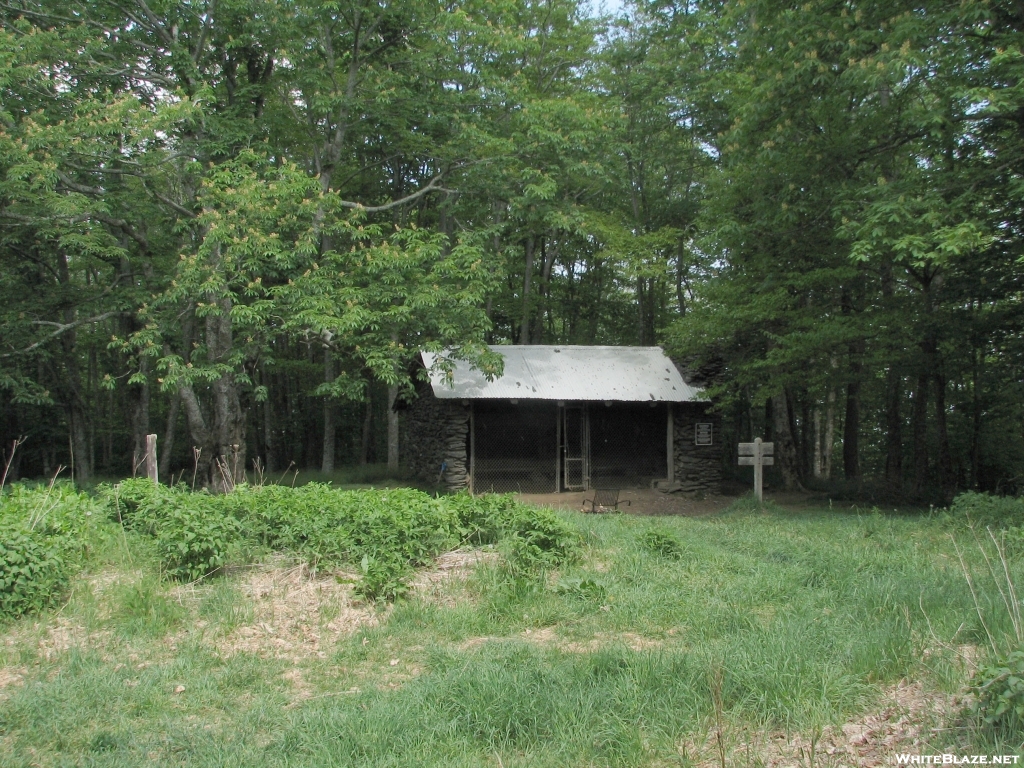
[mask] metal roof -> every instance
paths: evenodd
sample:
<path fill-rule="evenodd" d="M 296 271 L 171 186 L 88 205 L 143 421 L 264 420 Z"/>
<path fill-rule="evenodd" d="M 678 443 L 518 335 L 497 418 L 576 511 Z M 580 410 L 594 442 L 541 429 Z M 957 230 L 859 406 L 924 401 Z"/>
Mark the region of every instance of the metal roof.
<path fill-rule="evenodd" d="M 659 347 L 509 345 L 491 347 L 504 357 L 504 376 L 489 382 L 481 372 L 473 369 L 465 361 L 456 361 L 453 384 L 446 383 L 441 372 L 431 370 L 436 358 L 432 353 L 422 352 L 422 359 L 430 374 L 432 391 L 440 399 L 520 399 L 577 401 L 684 402 L 697 400 L 702 389 L 686 383 L 675 366 Z"/>

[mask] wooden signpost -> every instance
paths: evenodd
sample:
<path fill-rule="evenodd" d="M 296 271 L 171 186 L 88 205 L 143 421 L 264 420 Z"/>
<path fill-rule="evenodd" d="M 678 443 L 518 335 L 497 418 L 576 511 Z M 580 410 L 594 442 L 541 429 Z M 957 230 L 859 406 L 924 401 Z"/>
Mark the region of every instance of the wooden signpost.
<path fill-rule="evenodd" d="M 154 484 L 158 484 L 157 441 L 157 434 L 148 434 L 146 437 L 146 449 L 145 464 L 147 476 Z"/>
<path fill-rule="evenodd" d="M 738 464 L 742 466 L 754 466 L 754 484 L 755 494 L 759 503 L 763 503 L 763 467 L 774 465 L 774 443 L 770 442 L 765 443 L 758 437 L 751 443 L 739 443 L 738 448 L 739 459 Z"/>

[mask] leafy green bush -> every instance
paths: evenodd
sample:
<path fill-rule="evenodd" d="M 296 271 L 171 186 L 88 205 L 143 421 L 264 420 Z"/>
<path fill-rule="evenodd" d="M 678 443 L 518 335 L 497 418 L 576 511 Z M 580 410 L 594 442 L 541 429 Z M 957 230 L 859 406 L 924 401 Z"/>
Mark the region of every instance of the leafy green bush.
<path fill-rule="evenodd" d="M 12 617 L 40 610 L 50 605 L 66 588 L 71 568 L 65 557 L 63 542 L 50 537 L 38 536 L 23 528 L 5 526 L 0 532 L 0 615 Z"/>
<path fill-rule="evenodd" d="M 355 591 L 369 600 L 393 600 L 405 592 L 406 579 L 413 569 L 463 542 L 480 543 L 502 541 L 510 567 L 519 572 L 534 572 L 558 565 L 575 551 L 578 541 L 571 529 L 555 513 L 521 505 L 510 496 L 470 496 L 466 494 L 436 498 L 410 488 L 342 491 L 317 482 L 296 488 L 280 486 L 239 486 L 233 492 L 218 496 L 176 488 L 156 487 L 147 480 L 132 480 L 103 491 L 115 519 L 138 532 L 155 538 L 165 570 L 176 578 L 193 580 L 215 572 L 226 564 L 229 551 L 244 543 L 297 553 L 315 567 L 341 565 L 359 567 L 363 577 Z"/>
<path fill-rule="evenodd" d="M 0 498 L 0 616 L 7 618 L 38 611 L 50 606 L 63 595 L 72 577 L 80 567 L 88 538 L 85 534 L 96 506 L 86 495 L 75 492 L 69 485 L 56 484 L 50 488 L 32 488 L 16 485 Z"/>
<path fill-rule="evenodd" d="M 489 494 L 478 496 L 472 496 L 466 492 L 444 497 L 443 502 L 458 518 L 459 532 L 464 542 L 474 544 L 493 544 L 500 540 L 505 528 L 505 521 L 513 516 L 518 503 L 512 494 Z"/>
<path fill-rule="evenodd" d="M 976 694 L 975 711 L 988 725 L 1016 727 L 1024 726 L 1024 651 L 1016 650 L 1005 656 L 980 665 L 975 675 L 972 690 Z"/>
<path fill-rule="evenodd" d="M 359 564 L 363 579 L 353 588 L 356 594 L 370 601 L 393 601 L 405 595 L 408 591 L 407 577 L 412 569 L 408 563 L 392 555 L 371 556 L 366 553 Z"/>
<path fill-rule="evenodd" d="M 170 505 L 157 527 L 156 544 L 165 571 L 173 578 L 184 581 L 194 581 L 216 573 L 227 564 L 229 550 L 239 539 L 241 528 L 237 520 L 222 513 L 212 497 L 196 494 L 192 504 Z"/>
<path fill-rule="evenodd" d="M 677 538 L 669 532 L 652 529 L 643 533 L 639 538 L 640 547 L 653 554 L 670 559 L 681 559 L 683 555 L 683 549 Z"/>
<path fill-rule="evenodd" d="M 516 574 L 525 574 L 553 568 L 571 560 L 578 552 L 579 536 L 551 509 L 539 509 L 517 504 L 510 509 L 504 510 L 500 516 L 501 544 L 509 569 Z"/>
<path fill-rule="evenodd" d="M 968 522 L 980 527 L 1005 528 L 1013 526 L 1024 526 L 1024 498 L 994 496 L 986 493 L 967 492 L 957 496 L 949 507 L 949 517 L 956 522 Z"/>
<path fill-rule="evenodd" d="M 111 504 L 112 516 L 128 528 L 153 537 L 165 572 L 173 578 L 186 581 L 194 581 L 217 572 L 227 563 L 228 553 L 242 538 L 242 525 L 232 514 L 233 494 L 214 496 L 204 492 L 191 493 L 184 485 L 171 488 L 154 484 L 147 479 L 124 480 L 115 487 L 101 489 L 101 495 Z"/>
<path fill-rule="evenodd" d="M 184 505 L 186 498 L 189 504 L 203 504 L 203 498 L 208 499 L 212 498 L 205 492 L 190 493 L 183 484 L 173 488 L 155 484 L 147 478 L 126 479 L 113 486 L 102 485 L 97 488 L 97 496 L 107 504 L 110 518 L 127 528 L 149 536 L 157 536 L 162 522 L 171 509 Z"/>

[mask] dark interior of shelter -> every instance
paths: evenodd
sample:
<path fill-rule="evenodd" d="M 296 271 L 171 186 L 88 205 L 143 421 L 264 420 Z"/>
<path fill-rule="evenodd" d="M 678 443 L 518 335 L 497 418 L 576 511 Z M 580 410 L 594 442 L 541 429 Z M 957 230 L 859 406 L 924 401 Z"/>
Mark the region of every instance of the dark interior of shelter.
<path fill-rule="evenodd" d="M 471 450 L 475 492 L 547 493 L 606 487 L 649 487 L 652 480 L 665 477 L 667 464 L 666 428 L 667 422 L 666 403 L 569 403 L 486 401 L 474 402 Z"/>

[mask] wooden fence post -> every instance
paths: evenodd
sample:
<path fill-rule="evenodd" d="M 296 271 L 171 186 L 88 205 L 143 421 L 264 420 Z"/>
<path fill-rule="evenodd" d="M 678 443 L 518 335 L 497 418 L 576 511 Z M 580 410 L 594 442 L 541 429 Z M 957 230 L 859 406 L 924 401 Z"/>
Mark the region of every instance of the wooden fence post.
<path fill-rule="evenodd" d="M 158 475 L 157 444 L 157 434 L 148 434 L 146 437 L 146 455 L 145 460 L 147 476 L 154 484 L 159 484 Z"/>

